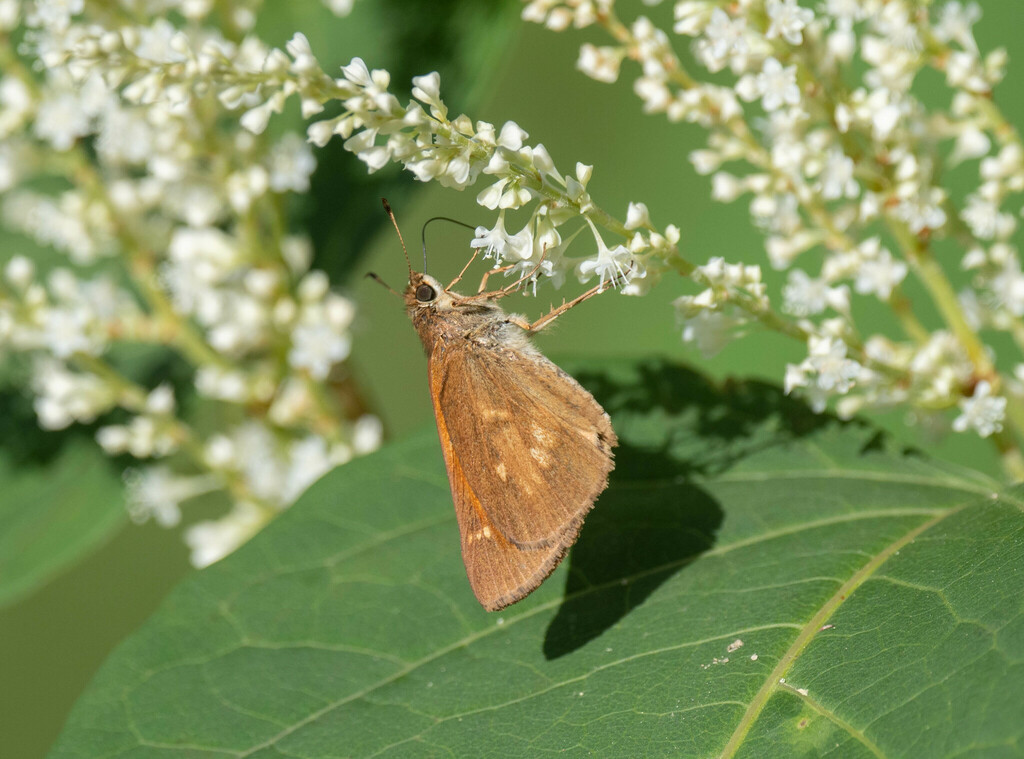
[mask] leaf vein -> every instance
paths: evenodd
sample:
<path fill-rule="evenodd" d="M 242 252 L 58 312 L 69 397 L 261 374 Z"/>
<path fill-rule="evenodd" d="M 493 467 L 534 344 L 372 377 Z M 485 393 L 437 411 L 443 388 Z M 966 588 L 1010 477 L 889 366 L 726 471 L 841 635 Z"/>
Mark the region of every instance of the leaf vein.
<path fill-rule="evenodd" d="M 839 727 L 869 750 L 877 759 L 886 759 L 886 754 L 864 734 L 862 730 L 858 729 L 829 710 L 808 694 L 801 693 L 799 690 L 787 683 L 785 687 L 791 694 L 799 699 L 817 713 Z"/>
<path fill-rule="evenodd" d="M 824 624 L 847 598 L 853 593 L 882 565 L 917 536 L 976 501 L 972 499 L 949 508 L 916 526 L 881 550 L 869 561 L 854 573 L 821 607 L 808 621 L 789 647 L 753 698 L 746 712 L 740 720 L 718 759 L 731 759 L 739 749 L 744 739 L 785 674 Z"/>

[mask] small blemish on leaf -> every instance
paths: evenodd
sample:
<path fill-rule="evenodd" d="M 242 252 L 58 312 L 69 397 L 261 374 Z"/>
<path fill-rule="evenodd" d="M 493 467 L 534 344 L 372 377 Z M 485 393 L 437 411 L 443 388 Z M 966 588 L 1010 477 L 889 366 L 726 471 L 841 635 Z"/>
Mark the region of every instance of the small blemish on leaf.
<path fill-rule="evenodd" d="M 705 670 L 710 668 L 711 666 L 728 663 L 730 658 L 726 657 L 722 658 L 714 657 L 710 663 L 704 664 L 701 665 L 701 668 Z"/>

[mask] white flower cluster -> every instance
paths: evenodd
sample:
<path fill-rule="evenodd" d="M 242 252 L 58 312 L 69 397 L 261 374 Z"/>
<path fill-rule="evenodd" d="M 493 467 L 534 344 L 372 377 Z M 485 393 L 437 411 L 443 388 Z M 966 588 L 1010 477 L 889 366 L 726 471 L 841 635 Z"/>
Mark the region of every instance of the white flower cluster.
<path fill-rule="evenodd" d="M 281 112 L 289 97 L 298 96 L 304 118 L 323 112 L 325 102 L 339 101 L 345 110 L 338 116 L 313 123 L 308 130 L 309 142 L 322 147 L 335 135 L 373 171 L 398 161 L 420 181 L 434 181 L 461 191 L 486 174 L 493 182 L 476 197 L 481 206 L 500 212 L 494 228 L 478 231 L 478 245 L 489 252 L 497 265 L 506 257 L 514 264 L 505 274 L 515 278 L 535 270 L 534 289 L 541 275 L 559 287 L 571 271 L 584 283 L 596 275 L 603 285 L 620 287 L 627 294 L 642 294 L 655 284 L 676 251 L 679 233 L 674 225 L 657 232 L 644 210 L 633 222 L 620 223 L 595 205 L 587 190 L 593 167 L 578 163 L 574 174 L 561 174 L 543 145 L 525 145 L 528 134 L 512 121 L 500 127 L 462 115 L 451 119 L 440 95 L 440 80 L 437 72 L 414 78 L 413 101 L 404 105 L 389 91 L 390 73 L 370 69 L 357 57 L 335 79 L 324 73 L 303 34 L 296 34 L 283 51 L 268 47 L 249 35 L 238 45 L 206 30 L 201 35 L 180 30 L 159 19 L 148 27 L 112 36 L 100 27 L 84 27 L 46 44 L 50 63 L 73 61 L 79 80 L 86 83 L 97 68 L 122 83 L 122 97 L 132 103 L 166 112 L 169 119 L 192 110 L 194 100 L 215 97 L 224 108 L 241 111 L 240 124 L 255 136 L 263 133 L 272 114 Z M 189 189 L 178 202 L 190 225 L 213 225 L 219 208 L 243 212 L 268 192 L 305 188 L 305 177 L 287 175 L 312 166 L 302 147 L 289 143 L 280 146 L 279 157 L 259 163 L 250 159 L 224 179 L 222 197 L 208 196 L 203 187 Z M 596 252 L 585 259 L 563 256 L 573 235 L 564 240 L 559 228 L 582 215 L 594 237 Z M 506 213 L 533 204 L 529 221 L 515 234 L 506 229 Z M 65 123 L 59 139 L 65 144 L 89 128 L 89 117 Z M 167 140 L 135 149 L 141 158 L 164 143 L 181 152 L 181 141 Z M 596 226 L 623 237 L 624 243 L 608 248 Z M 123 188 L 132 198 L 151 188 Z M 126 131 L 142 127 L 126 123 L 118 127 Z M 81 111 L 81 102 L 67 106 Z"/>
<path fill-rule="evenodd" d="M 815 411 L 820 412 L 824 410 L 831 395 L 848 393 L 855 383 L 862 375 L 864 368 L 856 361 L 847 356 L 848 347 L 842 339 L 834 337 L 823 337 L 812 335 L 808 342 L 809 353 L 808 358 L 798 365 L 788 365 L 785 377 L 785 388 L 788 393 L 795 387 L 803 388 L 809 403 Z"/>
<path fill-rule="evenodd" d="M 236 547 L 330 467 L 376 447 L 382 434 L 377 420 L 345 405 L 331 390 L 331 372 L 349 356 L 354 305 L 331 290 L 326 274 L 311 269 L 312 250 L 306 237 L 287 234 L 286 194 L 307 191 L 316 162 L 309 144 L 293 133 L 272 140 L 261 132 L 291 93 L 300 95 L 307 116 L 339 91 L 319 69 L 301 35 L 282 53 L 245 32 L 255 20 L 251 3 L 225 3 L 238 43 L 204 21 L 215 4 L 202 0 L 177 4 L 187 23 L 178 28 L 155 10 L 147 22 L 143 8 L 93 6 L 80 0 L 0 1 L 0 207 L 3 225 L 54 251 L 46 260 L 8 253 L 0 281 L 0 354 L 26 355 L 30 360 L 35 407 L 41 427 L 54 430 L 100 420 L 97 441 L 110 455 L 129 454 L 142 462 L 127 480 L 132 517 L 176 525 L 183 500 L 217 489 L 228 492 L 236 505 L 225 518 L 193 527 L 186 536 L 198 565 L 208 564 Z M 155 345 L 178 354 L 194 369 L 193 387 L 141 384 L 116 357 L 134 344 Z M 211 419 L 236 420 L 243 415 L 250 420 L 225 433 Z M 352 2 L 331 2 L 333 11 L 348 12 Z M 25 40 L 16 54 L 11 36 Z"/>
<path fill-rule="evenodd" d="M 675 254 L 680 230 L 670 224 L 662 233 L 655 229 L 644 204 L 630 204 L 626 222 L 617 222 L 595 204 L 587 189 L 594 168 L 578 162 L 572 175 L 560 173 L 544 145 L 526 145 L 527 133 L 512 121 L 500 127 L 462 115 L 452 118 L 440 96 L 440 81 L 437 72 L 414 78 L 413 101 L 403 105 L 388 90 L 390 76 L 385 70 L 369 70 L 358 57 L 342 69 L 343 77 L 334 82 L 346 110 L 339 116 L 313 123 L 309 129 L 309 141 L 322 146 L 336 134 L 345 139 L 344 145 L 375 171 L 392 162 L 399 162 L 420 181 L 436 181 L 445 186 L 461 190 L 473 185 L 483 174 L 492 182 L 476 196 L 479 205 L 499 212 L 493 228 L 478 227 L 472 245 L 494 261 L 495 268 L 509 261 L 505 276 L 520 278 L 533 272 L 534 293 L 538 277 L 544 277 L 558 288 L 572 271 L 582 283 L 597 277 L 601 286 L 619 286 L 626 294 L 642 294 L 655 284 Z M 570 258 L 564 255 L 575 234 L 564 237 L 560 229 L 570 220 L 582 218 L 592 235 L 597 252 L 585 258 Z M 508 230 L 506 212 L 532 205 L 529 221 L 517 231 Z M 625 242 L 609 247 L 596 227 L 601 226 L 622 237 Z"/>
<path fill-rule="evenodd" d="M 952 428 L 992 437 L 1010 425 L 1018 439 L 1000 442 L 1001 450 L 1020 447 L 1024 409 L 1022 387 L 997 370 L 995 353 L 977 334 L 983 328 L 1006 331 L 1024 351 L 1024 275 L 1014 240 L 1024 187 L 1024 145 L 994 103 L 993 89 L 1003 77 L 1007 54 L 1001 49 L 983 55 L 972 33 L 981 13 L 978 3 L 953 0 L 922 4 L 906 0 L 826 0 L 814 3 L 795 0 L 678 0 L 671 34 L 642 15 L 629 23 L 617 17 L 614 0 L 531 0 L 521 15 L 557 31 L 570 27 L 603 26 L 613 44 L 583 43 L 577 67 L 599 82 L 616 81 L 627 60 L 640 64 L 634 87 L 647 113 L 663 113 L 672 121 L 691 121 L 708 128 L 708 146 L 690 155 L 697 172 L 711 176 L 713 197 L 726 203 L 748 196 L 753 220 L 765 233 L 767 258 L 773 268 L 787 271 L 780 316 L 759 298 L 747 304 L 731 288 L 711 288 L 676 302 L 685 322 L 684 339 L 712 352 L 754 319 L 807 342 L 808 359 L 786 370 L 786 388 L 804 393 L 818 410 L 835 398 L 842 413 L 905 402 L 927 412 L 960 409 Z M 900 340 L 859 332 L 856 317 L 863 297 L 887 305 L 904 333 Z M 974 273 L 971 287 L 957 295 L 950 282 L 955 273 L 936 253 L 937 241 L 952 241 L 962 250 L 962 267 Z M 944 104 L 922 100 L 915 85 L 928 68 L 941 74 L 949 90 Z M 975 164 L 979 179 L 973 191 L 955 193 L 941 182 L 949 170 Z M 728 70 L 733 85 L 704 81 L 675 50 L 689 47 L 699 69 L 715 74 Z M 906 277 L 918 278 L 931 302 L 922 308 L 903 292 Z M 943 317 L 944 330 L 932 333 L 921 314 L 934 309 Z"/>
<path fill-rule="evenodd" d="M 712 357 L 734 337 L 739 327 L 750 323 L 758 312 L 769 308 L 765 285 L 762 281 L 760 267 L 756 265 L 728 264 L 723 258 L 717 257 L 693 270 L 692 276 L 695 281 L 707 287 L 696 296 L 684 295 L 675 300 L 676 311 L 684 322 L 683 341 L 694 343 L 705 357 Z"/>

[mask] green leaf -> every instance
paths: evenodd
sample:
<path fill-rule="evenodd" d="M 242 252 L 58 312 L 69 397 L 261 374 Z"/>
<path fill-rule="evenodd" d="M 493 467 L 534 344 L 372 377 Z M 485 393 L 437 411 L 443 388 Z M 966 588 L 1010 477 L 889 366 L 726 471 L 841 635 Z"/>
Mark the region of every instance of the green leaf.
<path fill-rule="evenodd" d="M 33 441 L 46 436 L 52 447 L 53 439 L 33 427 L 22 434 L 20 449 L 8 444 L 0 446 L 0 565 L 0 607 L 13 603 L 26 595 L 103 542 L 124 523 L 123 488 L 120 477 L 93 441 L 80 437 L 68 438 L 58 451 L 45 453 L 33 448 Z M 0 424 L 0 437 L 7 438 L 6 425 Z"/>
<path fill-rule="evenodd" d="M 1024 729 L 1024 517 L 1019 489 L 996 497 L 987 479 L 931 462 L 919 452 L 894 450 L 874 428 L 812 414 L 768 385 L 749 383 L 715 387 L 687 369 L 653 363 L 576 372 L 610 411 L 621 439 L 613 481 L 592 512 L 569 559 L 534 595 L 503 612 L 489 615 L 478 607 L 465 579 L 447 483 L 433 430 L 334 471 L 241 551 L 180 585 L 154 617 L 112 656 L 73 712 L 52 757 L 173 757 L 508 756 L 837 757 L 1020 757 Z"/>
<path fill-rule="evenodd" d="M 58 432 L 41 430 L 29 394 L 22 389 L 31 384 L 30 356 L 14 353 L 0 361 L 0 544 L 0 608 L 21 600 L 109 539 L 125 524 L 124 489 L 121 473 L 124 464 L 105 455 L 93 439 L 94 426 L 75 426 Z M 179 364 L 168 360 L 166 352 L 136 347 L 116 347 L 110 358 L 130 372 L 157 378 L 151 386 L 180 374 Z"/>

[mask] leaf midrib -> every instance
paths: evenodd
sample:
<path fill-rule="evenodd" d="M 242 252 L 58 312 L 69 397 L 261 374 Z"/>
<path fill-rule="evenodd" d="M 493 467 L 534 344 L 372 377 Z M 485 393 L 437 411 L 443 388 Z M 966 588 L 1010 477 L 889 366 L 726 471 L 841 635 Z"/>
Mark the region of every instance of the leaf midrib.
<path fill-rule="evenodd" d="M 818 611 L 803 627 L 801 631 L 783 654 L 751 701 L 722 751 L 717 759 L 731 759 L 741 747 L 746 736 L 781 681 L 803 651 L 828 620 L 848 598 L 890 558 L 924 532 L 975 502 L 973 498 L 962 503 L 946 508 L 940 513 L 910 530 L 877 553 L 859 569 L 824 603 Z M 863 743 L 857 731 L 846 730 L 852 737 Z M 833 720 L 836 725 L 843 725 L 847 723 Z M 879 756 L 877 747 L 873 753 Z"/>

